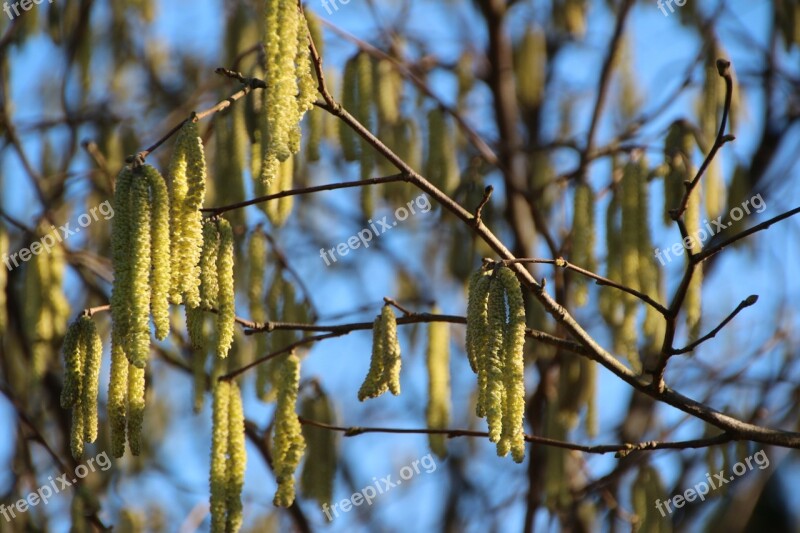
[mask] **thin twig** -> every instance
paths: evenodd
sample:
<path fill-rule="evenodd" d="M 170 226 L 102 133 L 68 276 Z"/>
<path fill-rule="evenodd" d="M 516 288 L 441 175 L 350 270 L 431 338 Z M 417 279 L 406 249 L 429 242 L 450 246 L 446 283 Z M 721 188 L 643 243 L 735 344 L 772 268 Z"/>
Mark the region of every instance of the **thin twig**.
<path fill-rule="evenodd" d="M 728 315 L 719 325 L 710 332 L 684 348 L 672 350 L 673 355 L 678 355 L 690 352 L 702 343 L 715 337 L 717 333 L 723 329 L 736 315 L 744 309 L 753 305 L 758 301 L 758 295 L 751 295 L 740 303 L 733 312 Z"/>

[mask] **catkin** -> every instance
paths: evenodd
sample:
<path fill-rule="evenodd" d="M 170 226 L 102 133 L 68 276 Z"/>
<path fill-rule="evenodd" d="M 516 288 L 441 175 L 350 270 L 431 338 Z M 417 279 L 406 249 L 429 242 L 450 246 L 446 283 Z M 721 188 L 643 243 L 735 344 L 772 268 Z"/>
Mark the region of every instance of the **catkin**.
<path fill-rule="evenodd" d="M 504 358 L 504 334 L 506 327 L 506 307 L 505 294 L 502 286 L 494 277 L 491 282 L 487 304 L 489 333 L 486 352 L 483 356 L 485 360 L 486 385 L 485 408 L 490 442 L 499 443 L 502 433 L 502 420 L 505 408 L 505 384 L 503 368 Z"/>
<path fill-rule="evenodd" d="M 577 185 L 574 195 L 572 237 L 572 252 L 571 257 L 573 263 L 585 269 L 594 272 L 596 268 L 594 257 L 595 232 L 594 217 L 594 193 L 589 183 L 581 182 Z M 588 290 L 587 279 L 583 276 L 576 276 L 574 280 L 574 296 L 576 304 L 581 307 L 586 304 L 588 297 Z"/>
<path fill-rule="evenodd" d="M 664 177 L 664 200 L 665 204 L 663 215 L 665 224 L 672 224 L 672 219 L 669 213 L 671 209 L 677 209 L 686 190 L 684 183 L 692 178 L 690 174 L 692 168 L 691 159 L 695 144 L 691 130 L 688 124 L 681 120 L 677 120 L 671 124 L 665 139 L 664 152 L 665 160 L 668 170 Z"/>
<path fill-rule="evenodd" d="M 547 55 L 545 32 L 537 28 L 529 27 L 526 31 L 515 55 L 514 68 L 518 98 L 520 103 L 529 108 L 537 107 L 541 102 L 545 87 Z"/>
<path fill-rule="evenodd" d="M 445 322 L 431 322 L 428 327 L 428 343 L 426 360 L 428 372 L 428 403 L 426 411 L 427 425 L 428 429 L 445 429 L 449 425 L 451 405 L 450 372 L 449 365 L 450 357 L 449 334 L 449 324 Z M 429 434 L 429 445 L 432 451 L 442 458 L 447 455 L 446 436 L 442 434 Z M 431 312 L 438 315 L 441 311 L 438 307 L 434 307 Z"/>
<path fill-rule="evenodd" d="M 497 273 L 497 282 L 501 284 L 506 294 L 508 310 L 508 322 L 505 326 L 503 344 L 503 377 L 505 393 L 505 410 L 503 416 L 503 437 L 511 447 L 512 456 L 515 462 L 520 463 L 524 459 L 525 447 L 523 425 L 525 402 L 524 375 L 524 360 L 523 353 L 526 325 L 525 308 L 520 285 L 516 276 L 509 268 L 502 268 Z"/>
<path fill-rule="evenodd" d="M 278 384 L 276 413 L 273 428 L 273 465 L 278 487 L 273 502 L 275 506 L 288 507 L 295 501 L 295 486 L 294 473 L 303 455 L 306 445 L 301 426 L 296 413 L 296 408 L 300 371 L 300 360 L 293 351 L 283 362 Z"/>
<path fill-rule="evenodd" d="M 167 187 L 160 173 L 153 167 L 145 164 L 136 175 L 143 174 L 151 190 L 152 211 L 151 216 L 151 245 L 152 265 L 150 269 L 151 305 L 156 338 L 163 341 L 169 333 L 169 292 L 171 280 L 170 270 L 171 266 L 170 234 L 169 219 L 170 213 Z"/>
<path fill-rule="evenodd" d="M 145 403 L 145 370 L 131 364 L 128 368 L 128 393 L 127 429 L 129 445 L 131 452 L 134 456 L 138 456 L 141 452 L 141 439 L 144 415 Z"/>
<path fill-rule="evenodd" d="M 217 223 L 220 236 L 219 250 L 217 260 L 217 275 L 219 287 L 218 296 L 217 331 L 217 348 L 216 353 L 219 358 L 226 358 L 233 342 L 235 323 L 235 299 L 234 276 L 234 244 L 232 228 L 226 219 L 219 219 Z"/>
<path fill-rule="evenodd" d="M 686 324 L 690 340 L 695 340 L 699 337 L 701 321 L 702 307 L 701 298 L 703 278 L 702 263 L 695 266 L 692 277 L 686 293 L 684 306 L 685 310 Z M 691 236 L 696 236 L 700 228 L 700 200 L 696 192 L 690 196 L 687 206 L 687 209 L 684 216 L 687 234 Z M 695 246 L 692 247 L 692 253 L 698 253 L 698 244 L 695 240 Z"/>
<path fill-rule="evenodd" d="M 151 243 L 149 199 L 148 187 L 145 180 L 135 178 L 131 186 L 130 196 L 131 222 L 131 247 L 129 260 L 131 264 L 129 284 L 130 300 L 127 304 L 131 307 L 131 312 L 128 337 L 129 347 L 126 353 L 131 363 L 141 369 L 145 367 L 149 355 L 150 329 L 149 323 L 151 291 L 150 280 L 151 258 Z"/>
<path fill-rule="evenodd" d="M 203 241 L 200 259 L 200 273 L 199 302 L 202 307 L 206 309 L 216 308 L 218 304 L 219 284 L 217 264 L 217 260 L 220 252 L 220 237 L 216 222 L 210 219 L 203 222 L 202 237 Z M 192 306 L 187 305 L 187 308 Z"/>
<path fill-rule="evenodd" d="M 130 285 L 131 271 L 130 251 L 132 246 L 131 239 L 133 231 L 133 221 L 130 206 L 130 198 L 133 179 L 133 172 L 129 167 L 125 167 L 118 175 L 116 181 L 114 200 L 114 217 L 111 230 L 111 242 L 114 277 L 111 296 L 112 338 L 113 344 L 120 347 L 120 353 L 124 353 L 123 346 L 128 345 L 128 334 L 132 317 Z"/>
<path fill-rule="evenodd" d="M 83 316 L 79 319 L 81 323 L 81 343 L 84 347 L 84 358 L 83 379 L 81 389 L 81 403 L 83 411 L 84 442 L 92 443 L 96 440 L 98 432 L 98 417 L 97 406 L 100 368 L 102 353 L 102 343 L 95 324 L 88 316 Z"/>
<path fill-rule="evenodd" d="M 74 405 L 82 397 L 82 388 L 85 353 L 85 347 L 81 342 L 81 317 L 71 324 L 67 331 L 62 348 L 64 358 L 65 374 L 64 383 L 60 398 L 60 403 L 62 408 L 66 409 Z"/>
<path fill-rule="evenodd" d="M 401 390 L 400 384 L 401 352 L 397 336 L 397 330 L 396 317 L 390 305 L 384 305 L 381 314 L 375 321 L 373 327 L 373 346 L 369 372 L 358 393 L 359 400 L 363 401 L 368 398 L 376 398 L 388 390 L 394 395 L 399 395 Z"/>
<path fill-rule="evenodd" d="M 307 445 L 306 459 L 304 463 L 300 478 L 300 486 L 305 497 L 315 499 L 320 506 L 332 501 L 334 482 L 337 468 L 338 438 L 337 432 L 307 424 L 301 428 Z M 301 404 L 301 414 L 305 418 L 325 424 L 336 425 L 337 421 L 335 411 L 329 397 L 320 389 L 317 394 L 305 398 Z"/>
<path fill-rule="evenodd" d="M 110 376 L 108 392 L 108 415 L 110 426 L 112 456 L 116 458 L 123 457 L 125 448 L 126 438 L 128 391 L 128 380 L 129 364 L 122 345 L 112 334 L 111 362 Z"/>
<path fill-rule="evenodd" d="M 185 309 L 186 321 L 190 342 L 192 346 L 192 361 L 191 361 L 193 380 L 193 409 L 195 413 L 199 413 L 203 408 L 206 386 L 207 339 L 204 331 L 205 321 L 205 315 L 203 310 L 199 308 L 193 308 L 187 305 Z"/>
<path fill-rule="evenodd" d="M 285 223 L 291 213 L 294 201 L 293 196 L 286 196 L 267 202 L 264 206 L 265 213 L 273 226 L 280 227 Z M 277 175 L 269 184 L 267 188 L 267 194 L 273 194 L 292 189 L 293 185 L 295 157 L 291 157 L 278 164 Z"/>
<path fill-rule="evenodd" d="M 358 109 L 358 85 L 359 81 L 358 56 L 353 56 L 345 63 L 342 90 L 342 104 L 345 109 L 352 113 Z M 355 132 L 351 128 L 344 126 L 338 127 L 339 139 L 343 156 L 346 161 L 355 161 L 359 158 L 358 142 L 358 138 Z"/>
<path fill-rule="evenodd" d="M 237 532 L 242 526 L 242 509 L 241 494 L 243 487 L 247 458 L 246 454 L 244 417 L 241 392 L 238 386 L 234 381 L 229 384 L 228 421 L 228 436 L 227 451 L 229 459 L 227 470 L 226 497 L 227 516 L 225 532 Z"/>
<path fill-rule="evenodd" d="M 211 532 L 216 533 L 225 531 L 227 508 L 228 474 L 228 464 L 227 457 L 230 427 L 229 420 L 230 410 L 229 406 L 231 382 L 222 381 L 217 383 L 214 389 L 212 415 L 212 435 L 210 481 L 210 498 Z"/>

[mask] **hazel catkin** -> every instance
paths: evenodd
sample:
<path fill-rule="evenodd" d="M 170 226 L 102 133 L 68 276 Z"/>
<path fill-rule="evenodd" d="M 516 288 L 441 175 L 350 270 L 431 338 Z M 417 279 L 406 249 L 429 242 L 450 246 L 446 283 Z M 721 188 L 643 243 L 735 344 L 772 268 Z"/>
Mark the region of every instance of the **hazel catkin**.
<path fill-rule="evenodd" d="M 428 327 L 428 343 L 426 359 L 428 374 L 428 402 L 426 410 L 427 425 L 428 429 L 445 429 L 449 425 L 451 405 L 450 372 L 449 365 L 450 357 L 449 334 L 449 324 L 445 322 L 431 322 Z M 429 434 L 429 445 L 432 451 L 442 458 L 447 455 L 446 436 L 442 434 Z M 434 307 L 431 313 L 436 314 L 440 313 L 439 307 Z"/>
<path fill-rule="evenodd" d="M 233 342 L 235 323 L 234 257 L 234 244 L 232 228 L 226 219 L 219 219 L 217 223 L 219 232 L 219 249 L 216 263 L 218 284 L 217 343 L 216 353 L 219 358 L 226 358 Z"/>
<path fill-rule="evenodd" d="M 301 459 L 306 447 L 301 426 L 296 413 L 296 408 L 300 371 L 300 360 L 293 351 L 282 362 L 278 384 L 276 413 L 273 428 L 273 452 L 274 470 L 278 486 L 273 502 L 278 507 L 288 507 L 295 501 L 295 486 L 294 473 Z"/>

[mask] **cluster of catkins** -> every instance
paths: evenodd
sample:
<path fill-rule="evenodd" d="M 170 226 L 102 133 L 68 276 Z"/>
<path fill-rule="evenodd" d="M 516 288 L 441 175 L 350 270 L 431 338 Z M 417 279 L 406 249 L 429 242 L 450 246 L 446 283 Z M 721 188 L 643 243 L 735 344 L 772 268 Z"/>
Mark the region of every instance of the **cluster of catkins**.
<path fill-rule="evenodd" d="M 98 415 L 97 410 L 98 382 L 102 352 L 102 344 L 94 323 L 88 316 L 82 315 L 71 324 L 66 334 L 63 346 L 66 372 L 60 402 L 63 409 L 72 409 L 71 450 L 74 458 L 78 459 L 82 456 L 85 443 L 94 443 L 98 434 Z"/>
<path fill-rule="evenodd" d="M 504 457 L 510 450 L 514 460 L 519 463 L 524 459 L 525 447 L 523 422 L 525 401 L 523 348 L 526 328 L 525 310 L 520 285 L 514 273 L 508 267 L 502 266 L 491 271 L 480 270 L 472 275 L 469 285 L 466 347 L 470 366 L 478 377 L 478 395 L 476 409 L 477 416 L 486 418 L 489 429 L 489 439 L 497 444 L 497 454 Z"/>
<path fill-rule="evenodd" d="M 373 324 L 373 341 L 370 365 L 368 373 L 358 392 L 358 398 L 361 402 L 368 398 L 377 398 L 387 391 L 391 391 L 396 396 L 400 394 L 401 351 L 397 337 L 397 328 L 396 317 L 390 305 L 384 305 L 380 316 L 376 318 Z"/>

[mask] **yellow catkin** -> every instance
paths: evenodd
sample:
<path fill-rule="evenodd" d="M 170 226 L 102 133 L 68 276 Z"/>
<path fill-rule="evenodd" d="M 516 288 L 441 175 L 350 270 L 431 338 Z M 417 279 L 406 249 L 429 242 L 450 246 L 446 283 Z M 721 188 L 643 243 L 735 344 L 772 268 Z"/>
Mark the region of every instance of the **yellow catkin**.
<path fill-rule="evenodd" d="M 111 235 L 112 261 L 114 276 L 111 297 L 112 337 L 114 344 L 120 347 L 120 353 L 124 353 L 123 346 L 129 346 L 129 334 L 132 317 L 132 308 L 130 304 L 132 297 L 130 284 L 132 264 L 130 260 L 130 251 L 132 247 L 133 219 L 130 207 L 130 199 L 133 180 L 133 171 L 126 166 L 118 175 L 116 181 L 114 200 L 114 211 L 115 215 L 112 222 Z"/>
<path fill-rule="evenodd" d="M 144 368 L 148 360 L 150 341 L 150 301 L 151 297 L 150 274 L 151 265 L 150 204 L 148 187 L 144 179 L 134 179 L 131 188 L 130 206 L 132 219 L 130 256 L 128 260 L 131 264 L 130 277 L 130 301 L 126 303 L 131 307 L 131 316 L 128 335 L 129 348 L 125 351 L 130 363 L 140 368 Z"/>
<path fill-rule="evenodd" d="M 606 253 L 606 277 L 612 280 L 621 280 L 621 232 L 619 226 L 619 216 L 620 193 L 615 189 L 611 194 L 611 198 L 607 206 L 605 215 Z M 622 300 L 618 291 L 610 287 L 600 287 L 599 292 L 599 302 L 598 307 L 603 318 L 608 325 L 616 328 L 619 324 L 619 310 Z"/>
<path fill-rule="evenodd" d="M 449 324 L 445 322 L 431 322 L 428 327 L 428 343 L 426 360 L 428 372 L 428 402 L 426 411 L 427 425 L 429 429 L 446 429 L 450 422 L 451 396 L 449 363 L 450 359 Z M 429 444 L 432 451 L 442 458 L 447 455 L 446 436 L 442 434 L 429 434 Z M 438 307 L 434 307 L 431 312 L 436 315 L 442 312 Z"/>
<path fill-rule="evenodd" d="M 192 347 L 192 357 L 193 393 L 193 409 L 195 413 L 199 413 L 203 408 L 205 392 L 207 384 L 206 380 L 207 340 L 204 329 L 205 319 L 205 314 L 203 310 L 199 308 L 193 308 L 187 305 L 185 309 L 187 329 Z"/>
<path fill-rule="evenodd" d="M 514 70 L 517 83 L 517 91 L 519 102 L 526 107 L 533 108 L 538 106 L 541 102 L 545 87 L 547 55 L 545 33 L 541 29 L 529 27 L 526 31 L 515 55 Z"/>
<path fill-rule="evenodd" d="M 210 478 L 210 503 L 211 529 L 212 533 L 221 533 L 225 532 L 227 505 L 228 473 L 228 463 L 227 456 L 229 441 L 229 433 L 230 427 L 229 422 L 230 382 L 222 381 L 217 383 L 214 389 L 212 413 L 212 436 Z"/>
<path fill-rule="evenodd" d="M 388 59 L 380 59 L 375 62 L 373 77 L 375 81 L 374 88 L 374 99 L 376 106 L 379 122 L 383 126 L 392 126 L 396 124 L 400 117 L 400 110 L 399 106 L 402 95 L 402 78 L 396 69 Z"/>
<path fill-rule="evenodd" d="M 217 118 L 215 130 L 216 134 L 214 164 L 213 194 L 215 205 L 228 205 L 240 202 L 245 199 L 244 169 L 245 165 L 246 136 L 244 121 L 244 106 L 233 106 L 224 114 Z M 245 226 L 245 210 L 232 210 L 227 215 L 234 227 Z"/>
<path fill-rule="evenodd" d="M 79 460 L 82 458 L 84 450 L 84 425 L 83 408 L 79 399 L 72 407 L 71 429 L 70 440 L 70 447 L 73 458 Z"/>
<path fill-rule="evenodd" d="M 129 364 L 123 346 L 112 337 L 111 360 L 110 376 L 108 392 L 108 414 L 110 429 L 111 450 L 114 457 L 119 458 L 124 455 L 126 438 L 128 391 L 128 380 Z"/>
<path fill-rule="evenodd" d="M 707 169 L 706 173 L 702 178 L 704 197 L 704 204 L 706 212 L 710 220 L 715 219 L 722 214 L 726 204 L 726 190 L 720 167 L 721 165 L 719 159 L 713 159 Z"/>
<path fill-rule="evenodd" d="M 401 390 L 400 382 L 401 362 L 401 351 L 397 336 L 397 328 L 396 317 L 390 305 L 384 305 L 382 311 L 381 317 L 383 324 L 382 332 L 384 336 L 384 365 L 383 363 L 384 380 L 387 384 L 389 391 L 396 396 L 400 394 Z"/>
<path fill-rule="evenodd" d="M 503 352 L 503 376 L 505 395 L 505 409 L 503 415 L 503 431 L 502 438 L 505 442 L 502 448 L 498 442 L 498 455 L 506 446 L 510 446 L 514 461 L 518 463 L 523 462 L 525 451 L 524 430 L 523 425 L 525 402 L 524 371 L 524 361 L 523 352 L 526 326 L 525 307 L 519 282 L 515 274 L 509 268 L 501 268 L 497 273 L 497 283 L 501 284 L 505 292 L 508 309 L 508 322 L 504 327 Z"/>
<path fill-rule="evenodd" d="M 141 452 L 142 446 L 141 439 L 144 416 L 145 402 L 145 370 L 132 365 L 128 366 L 128 398 L 127 427 L 128 439 L 131 452 L 134 456 L 138 456 Z"/>
<path fill-rule="evenodd" d="M 273 502 L 276 506 L 288 507 L 295 501 L 295 486 L 294 473 L 303 455 L 306 445 L 301 426 L 296 413 L 296 408 L 300 371 L 300 359 L 292 352 L 283 362 L 278 386 L 277 403 L 274 426 L 273 449 L 274 470 L 278 486 Z"/>
<path fill-rule="evenodd" d="M 219 284 L 217 266 L 217 259 L 219 255 L 220 244 L 220 240 L 216 222 L 212 220 L 204 221 L 202 232 L 203 242 L 200 259 L 200 288 L 199 293 L 200 297 L 199 302 L 203 309 L 208 309 L 217 308 L 218 302 Z"/>
<path fill-rule="evenodd" d="M 235 323 L 234 257 L 234 242 L 232 228 L 226 219 L 219 219 L 218 226 L 220 237 L 220 242 L 217 260 L 217 275 L 219 287 L 218 296 L 217 331 L 217 348 L 216 353 L 219 358 L 226 358 L 233 342 Z"/>
<path fill-rule="evenodd" d="M 361 402 L 368 398 L 374 398 L 379 396 L 387 390 L 387 385 L 383 379 L 385 374 L 384 370 L 386 346 L 384 344 L 384 336 L 383 332 L 384 324 L 381 316 L 374 320 L 372 333 L 373 337 L 370 366 L 367 375 L 358 392 L 358 398 Z"/>
<path fill-rule="evenodd" d="M 573 263 L 587 270 L 594 272 L 596 268 L 594 257 L 595 232 L 594 215 L 594 208 L 595 202 L 593 190 L 588 183 L 580 182 L 576 187 L 574 194 L 572 236 L 572 251 L 571 258 Z M 588 299 L 588 288 L 587 277 L 577 275 L 574 279 L 574 300 L 579 307 L 585 305 Z"/>
<path fill-rule="evenodd" d="M 300 478 L 300 486 L 305 497 L 315 499 L 320 506 L 332 502 L 335 476 L 337 467 L 338 439 L 337 432 L 307 424 L 302 427 L 303 435 L 307 444 L 307 452 Z M 337 425 L 337 421 L 334 408 L 329 398 L 323 391 L 319 390 L 317 394 L 305 398 L 301 404 L 301 414 L 305 418 L 325 424 Z"/>
<path fill-rule="evenodd" d="M 487 378 L 486 353 L 489 333 L 488 314 L 488 298 L 491 278 L 482 270 L 475 273 L 470 277 L 467 316 L 466 349 L 471 369 L 478 375 L 478 400 L 476 404 L 476 415 L 483 418 L 486 414 L 486 400 Z"/>
<path fill-rule="evenodd" d="M 291 213 L 294 201 L 292 196 L 287 196 L 270 201 L 264 204 L 266 214 L 271 223 L 277 227 L 282 226 L 286 221 Z M 278 165 L 277 178 L 271 181 L 267 189 L 267 194 L 275 194 L 279 192 L 292 189 L 293 185 L 295 158 L 290 157 Z"/>
<path fill-rule="evenodd" d="M 226 505 L 227 509 L 226 532 L 237 532 L 242 527 L 242 507 L 241 497 L 247 460 L 245 442 L 245 431 L 243 407 L 240 389 L 235 382 L 231 382 L 229 388 L 228 441 L 227 445 L 229 461 L 227 469 Z"/>
<path fill-rule="evenodd" d="M 264 316 L 258 317 L 253 315 L 263 314 L 262 302 L 264 294 L 264 275 L 266 267 L 267 250 L 266 249 L 266 238 L 260 229 L 256 229 L 251 235 L 249 240 L 248 255 L 248 284 L 247 282 L 249 308 L 252 319 L 256 321 L 260 321 L 264 320 Z"/>
<path fill-rule="evenodd" d="M 147 165 L 141 168 L 141 173 L 147 181 L 151 191 L 152 210 L 151 215 L 151 245 L 152 265 L 150 271 L 151 300 L 150 304 L 154 322 L 156 339 L 164 340 L 169 332 L 169 291 L 171 280 L 170 270 L 171 262 L 169 215 L 169 204 L 167 187 L 160 173 L 153 166 Z"/>
<path fill-rule="evenodd" d="M 202 242 L 202 218 L 198 210 L 202 205 L 205 194 L 206 168 L 204 151 L 197 124 L 194 120 L 188 120 L 183 126 L 178 134 L 169 167 L 170 186 L 169 195 L 171 228 L 173 248 L 171 252 L 171 300 L 175 303 L 186 302 L 194 306 L 198 306 L 199 272 L 198 264 Z"/>
<path fill-rule="evenodd" d="M 92 443 L 96 440 L 98 433 L 98 416 L 97 407 L 100 369 L 102 354 L 102 343 L 93 319 L 83 315 L 79 320 L 81 321 L 81 342 L 84 346 L 85 352 L 83 375 L 83 380 L 81 388 L 81 402 L 83 410 L 84 436 L 85 442 Z"/>
<path fill-rule="evenodd" d="M 342 104 L 345 109 L 352 114 L 357 113 L 358 105 L 358 85 L 359 81 L 358 56 L 353 56 L 345 63 L 342 90 Z M 358 142 L 358 138 L 352 129 L 343 125 L 338 128 L 339 138 L 343 156 L 346 161 L 355 161 L 359 158 Z"/>
<path fill-rule="evenodd" d="M 504 358 L 504 331 L 506 327 L 506 304 L 504 287 L 494 278 L 491 282 L 487 304 L 489 331 L 484 364 L 486 376 L 485 409 L 490 441 L 499 444 L 502 434 L 502 421 L 505 408 L 505 400 L 506 392 L 503 368 Z"/>
<path fill-rule="evenodd" d="M 664 200 L 665 204 L 663 215 L 665 224 L 672 224 L 670 210 L 677 209 L 685 191 L 684 181 L 692 179 L 691 173 L 692 165 L 691 160 L 695 144 L 690 126 L 684 120 L 677 120 L 671 124 L 665 139 L 664 151 L 665 163 L 667 167 L 667 172 L 664 177 Z"/>

